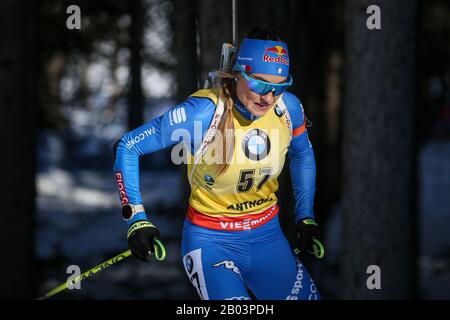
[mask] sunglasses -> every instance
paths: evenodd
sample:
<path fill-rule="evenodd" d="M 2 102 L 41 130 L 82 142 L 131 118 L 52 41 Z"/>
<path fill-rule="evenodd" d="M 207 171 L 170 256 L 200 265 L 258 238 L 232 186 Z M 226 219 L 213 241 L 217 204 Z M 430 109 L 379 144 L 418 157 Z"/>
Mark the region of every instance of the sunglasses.
<path fill-rule="evenodd" d="M 256 93 L 260 95 L 265 95 L 272 91 L 274 96 L 278 96 L 287 90 L 289 86 L 291 86 L 293 82 L 292 76 L 289 74 L 287 81 L 279 84 L 267 82 L 250 77 L 240 65 L 236 64 L 234 69 L 240 73 L 246 81 L 249 89 Z"/>

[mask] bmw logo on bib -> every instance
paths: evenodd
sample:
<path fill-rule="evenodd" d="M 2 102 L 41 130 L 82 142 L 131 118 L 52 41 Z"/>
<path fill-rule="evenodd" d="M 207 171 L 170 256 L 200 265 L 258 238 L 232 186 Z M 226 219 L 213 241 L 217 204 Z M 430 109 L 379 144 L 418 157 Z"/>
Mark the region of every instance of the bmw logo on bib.
<path fill-rule="evenodd" d="M 242 147 L 245 154 L 249 159 L 257 161 L 265 158 L 269 154 L 270 150 L 270 140 L 267 134 L 263 130 L 259 129 L 253 129 L 246 133 L 243 139 L 242 143 Z"/>
<path fill-rule="evenodd" d="M 282 117 L 283 113 L 279 106 L 277 105 L 276 104 L 274 110 L 275 113 L 278 117 Z"/>

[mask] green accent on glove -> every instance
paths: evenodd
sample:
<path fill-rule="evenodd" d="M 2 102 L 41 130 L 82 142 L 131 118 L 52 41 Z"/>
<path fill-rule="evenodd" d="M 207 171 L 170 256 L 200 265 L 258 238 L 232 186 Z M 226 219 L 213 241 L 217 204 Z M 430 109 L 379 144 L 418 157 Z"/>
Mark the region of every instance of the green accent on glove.
<path fill-rule="evenodd" d="M 147 221 L 138 221 L 130 226 L 127 233 L 127 239 L 129 239 L 129 238 L 133 232 L 139 229 L 148 227 L 152 227 L 156 228 L 151 222 Z"/>
<path fill-rule="evenodd" d="M 308 219 L 301 220 L 303 221 L 300 221 L 306 225 L 314 225 L 318 227 L 318 226 L 314 219 L 307 218 Z"/>

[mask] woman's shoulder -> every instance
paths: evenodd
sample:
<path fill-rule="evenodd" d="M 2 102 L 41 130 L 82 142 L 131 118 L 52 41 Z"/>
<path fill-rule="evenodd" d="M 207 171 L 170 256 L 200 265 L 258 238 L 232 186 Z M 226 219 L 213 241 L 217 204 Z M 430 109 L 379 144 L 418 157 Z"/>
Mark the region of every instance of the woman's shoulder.
<path fill-rule="evenodd" d="M 298 126 L 303 124 L 304 120 L 304 111 L 303 106 L 300 100 L 297 96 L 292 93 L 286 91 L 283 95 L 282 99 L 288 110 L 290 116 L 293 122 L 294 128 Z"/>
<path fill-rule="evenodd" d="M 212 118 L 215 110 L 218 99 L 218 94 L 214 90 L 208 89 L 205 89 L 197 91 L 188 97 L 179 107 L 184 108 L 183 112 L 186 112 L 187 117 L 188 115 L 193 120 L 206 120 Z"/>
<path fill-rule="evenodd" d="M 198 98 L 203 99 L 203 103 L 207 103 L 204 101 L 205 99 L 216 104 L 217 104 L 219 95 L 219 90 L 214 88 L 215 89 L 202 89 L 197 91 L 190 96 L 190 98 Z"/>

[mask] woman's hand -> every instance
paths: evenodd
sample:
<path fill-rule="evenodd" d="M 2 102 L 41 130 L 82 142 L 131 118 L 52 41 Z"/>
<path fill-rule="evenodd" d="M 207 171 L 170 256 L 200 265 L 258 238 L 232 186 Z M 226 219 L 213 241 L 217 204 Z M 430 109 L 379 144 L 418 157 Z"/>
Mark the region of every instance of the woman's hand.
<path fill-rule="evenodd" d="M 315 256 L 316 258 L 321 259 L 324 255 L 325 250 L 323 244 L 322 235 L 318 226 L 314 219 L 307 218 L 302 220 L 297 223 L 297 228 L 300 245 L 299 247 L 301 252 L 303 253 L 307 252 Z"/>
<path fill-rule="evenodd" d="M 160 233 L 158 229 L 149 221 L 142 220 L 134 223 L 129 227 L 128 231 L 127 236 L 129 247 L 134 257 L 142 261 L 147 261 L 147 257 L 153 254 L 155 249 L 154 243 L 154 239 L 159 237 Z"/>

